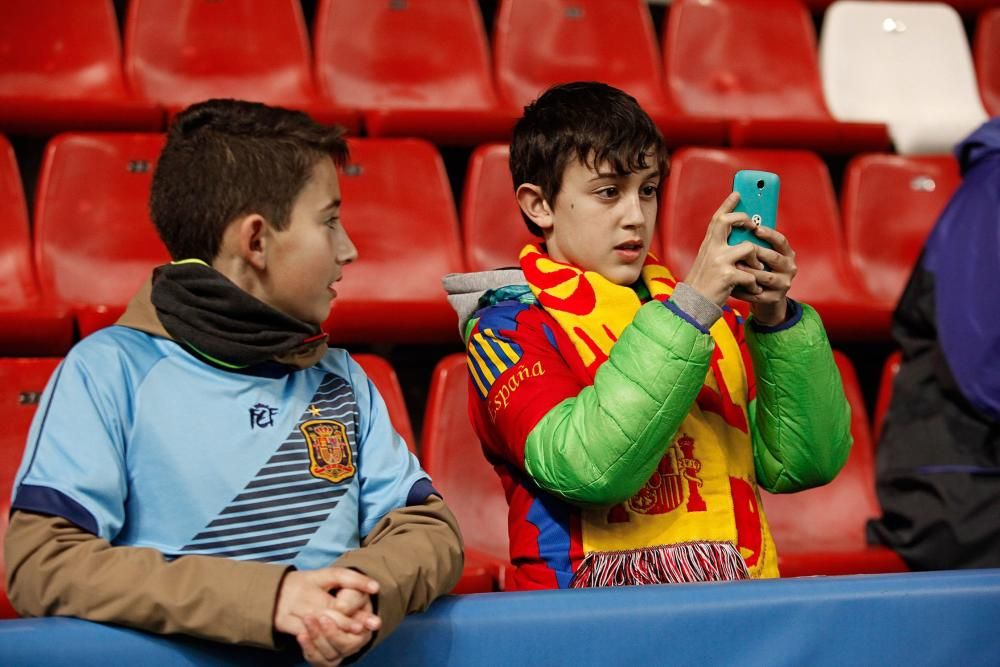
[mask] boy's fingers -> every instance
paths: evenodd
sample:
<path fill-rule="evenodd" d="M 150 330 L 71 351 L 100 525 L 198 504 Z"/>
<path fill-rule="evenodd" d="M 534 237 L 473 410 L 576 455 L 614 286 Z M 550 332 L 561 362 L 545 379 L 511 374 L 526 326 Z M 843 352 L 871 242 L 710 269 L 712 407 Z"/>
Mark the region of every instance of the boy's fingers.
<path fill-rule="evenodd" d="M 741 262 L 748 264 L 752 258 L 756 258 L 756 246 L 748 241 L 744 241 L 734 246 L 729 246 L 722 252 L 722 257 L 725 263 L 733 265 Z"/>
<path fill-rule="evenodd" d="M 316 571 L 320 576 L 326 588 L 348 588 L 371 594 L 377 593 L 379 588 L 378 582 L 356 571 L 345 568 L 335 567 L 329 567 Z"/>
<path fill-rule="evenodd" d="M 733 228 L 741 227 L 751 229 L 755 226 L 753 225 L 746 213 L 727 213 L 714 219 L 709 231 L 709 236 L 719 242 L 726 242 L 729 234 Z"/>
<path fill-rule="evenodd" d="M 308 617 L 306 621 L 307 632 L 304 643 L 300 638 L 300 644 L 303 648 L 305 654 L 308 645 L 309 652 L 315 656 L 321 659 L 322 663 L 329 664 L 335 663 L 340 657 L 340 652 L 330 644 L 323 631 L 318 620 L 312 617 Z M 314 662 L 314 658 L 310 657 L 310 662 Z"/>
<path fill-rule="evenodd" d="M 782 233 L 770 228 L 761 225 L 757 227 L 755 232 L 758 237 L 767 242 L 781 255 L 789 255 L 791 248 L 786 238 Z"/>
<path fill-rule="evenodd" d="M 768 289 L 787 289 L 790 285 L 786 277 L 773 272 L 763 271 L 747 268 L 746 272 L 750 274 L 754 277 L 756 283 L 761 286 Z"/>
<path fill-rule="evenodd" d="M 380 617 L 368 610 L 360 610 L 349 616 L 352 620 L 363 625 L 365 630 L 376 631 L 381 628 L 381 621 Z"/>
<path fill-rule="evenodd" d="M 727 196 L 713 216 L 713 219 L 718 219 L 723 215 L 731 212 L 739 202 L 740 197 L 738 193 L 734 191 Z"/>
<path fill-rule="evenodd" d="M 336 629 L 345 632 L 356 634 L 363 632 L 365 629 L 362 622 L 346 615 L 335 609 L 326 609 L 320 614 L 333 625 L 331 629 Z"/>
<path fill-rule="evenodd" d="M 336 609 L 346 615 L 351 616 L 369 604 L 370 599 L 369 595 L 349 588 L 341 588 L 332 599 L 330 599 L 327 606 Z"/>
<path fill-rule="evenodd" d="M 760 260 L 768 267 L 774 271 L 779 271 L 785 273 L 790 272 L 793 265 L 789 256 L 783 255 L 773 250 L 759 247 L 757 255 Z"/>

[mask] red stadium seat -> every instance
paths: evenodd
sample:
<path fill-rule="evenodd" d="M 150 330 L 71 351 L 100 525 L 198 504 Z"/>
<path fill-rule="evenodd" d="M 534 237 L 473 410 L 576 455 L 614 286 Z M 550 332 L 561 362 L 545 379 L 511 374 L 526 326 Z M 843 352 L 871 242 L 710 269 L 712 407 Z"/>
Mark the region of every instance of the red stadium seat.
<path fill-rule="evenodd" d="M 165 141 L 161 134 L 80 134 L 60 134 L 47 147 L 38 186 L 35 215 L 35 255 L 42 294 L 72 308 L 81 337 L 115 322 L 133 295 L 148 277 L 153 267 L 171 261 L 149 218 L 147 205 L 154 165 Z"/>
<path fill-rule="evenodd" d="M 877 448 L 885 418 L 890 404 L 893 391 L 893 383 L 901 365 L 902 355 L 901 351 L 897 350 L 886 359 L 880 381 L 876 402 L 873 429 L 873 442 Z"/>
<path fill-rule="evenodd" d="M 419 136 L 439 143 L 471 145 L 484 141 L 508 138 L 517 114 L 512 109 L 501 109 L 492 82 L 487 42 L 476 0 L 412 0 L 400 2 L 358 2 L 354 0 L 322 0 L 318 5 L 314 31 L 315 69 L 319 86 L 338 105 L 363 109 L 369 136 Z"/>
<path fill-rule="evenodd" d="M 351 355 L 362 368 L 375 385 L 386 404 L 391 423 L 397 432 L 405 441 L 411 452 L 417 453 L 416 443 L 402 389 L 397 375 L 390 363 L 382 357 L 374 354 L 360 353 Z"/>
<path fill-rule="evenodd" d="M 506 574 L 510 569 L 507 525 L 508 507 L 499 478 L 485 458 L 468 416 L 468 389 L 469 377 L 464 353 L 448 355 L 440 361 L 434 371 L 426 412 L 421 448 L 421 461 L 424 468 L 432 477 L 435 487 L 442 493 L 457 517 L 464 537 L 466 549 L 466 563 L 462 578 L 454 592 L 486 592 L 503 588 Z"/>
<path fill-rule="evenodd" d="M 774 536 L 779 558 L 779 568 L 783 577 L 819 575 L 862 574 L 908 571 L 904 562 L 889 548 L 868 545 L 866 541 L 866 522 L 881 514 L 875 492 L 873 453 L 867 416 L 857 377 L 848 358 L 836 351 L 834 357 L 840 370 L 846 396 L 851 407 L 851 431 L 854 441 L 847 463 L 835 480 L 828 485 L 793 494 L 772 495 L 762 490 L 761 494 L 768 522 Z"/>
<path fill-rule="evenodd" d="M 0 355 L 48 354 L 62 354 L 69 350 L 73 336 L 73 323 L 69 312 L 61 304 L 43 302 L 33 264 L 28 219 L 21 182 L 14 153 L 6 138 L 0 135 Z"/>
<path fill-rule="evenodd" d="M 478 147 L 472 154 L 467 171 L 462 202 L 462 233 L 466 265 L 470 271 L 482 271 L 503 267 L 517 266 L 519 253 L 525 244 L 540 239 L 531 234 L 522 217 L 514 193 L 510 171 L 508 165 L 510 147 L 506 144 L 491 144 Z"/>
<path fill-rule="evenodd" d="M 835 153 L 852 153 L 862 150 L 888 150 L 890 141 L 884 123 L 841 123 L 834 120 L 827 109 L 821 88 L 815 31 L 808 10 L 797 0 L 770 0 L 765 10 L 757 0 L 674 0 L 662 43 L 667 86 L 681 108 L 689 114 L 724 119 L 730 122 L 730 140 L 734 146 L 753 146 L 805 148 Z"/>
<path fill-rule="evenodd" d="M 458 225 L 452 194 L 441 157 L 432 144 L 416 139 L 357 139 L 349 142 L 351 162 L 340 171 L 343 222 L 359 252 L 359 259 L 346 269 L 326 328 L 334 341 L 364 342 L 383 341 L 396 342 L 457 341 L 457 317 L 447 302 L 441 279 L 445 274 L 464 271 Z"/>
<path fill-rule="evenodd" d="M 0 29 L 0 124 L 0 130 L 12 133 L 48 134 L 68 129 L 161 129 L 164 113 L 154 104 L 137 98 L 126 87 L 122 69 L 121 48 L 112 0 L 91 0 L 87 2 L 65 2 L 61 0 L 25 0 L 5 3 Z"/>
<path fill-rule="evenodd" d="M 848 253 L 860 277 L 881 308 L 891 315 L 915 264 L 928 234 L 961 180 L 956 160 L 951 156 L 905 156 L 881 154 L 856 156 L 848 165 L 842 193 L 842 212 Z"/>
<path fill-rule="evenodd" d="M 4 417 L 4 428 L 0 430 L 0 544 L 2 544 L 8 525 L 10 506 L 14 480 L 22 458 L 30 425 L 41 394 L 60 359 L 56 358 L 0 358 L 0 403 Z M 0 619 L 15 618 L 19 617 L 8 601 L 5 586 L 5 569 L 2 552 L 0 552 Z"/>
<path fill-rule="evenodd" d="M 889 314 L 869 303 L 872 299 L 849 263 L 835 197 L 827 168 L 815 154 L 803 151 L 775 150 L 685 148 L 674 155 L 663 204 L 660 208 L 660 231 L 668 267 L 682 280 L 698 253 L 711 217 L 731 190 L 734 173 L 742 168 L 776 172 L 781 179 L 777 227 L 789 240 L 796 253 L 798 272 L 790 292 L 790 297 L 806 302 L 818 310 L 831 337 L 858 339 L 885 336 L 889 326 Z"/>
<path fill-rule="evenodd" d="M 336 108 L 320 98 L 313 82 L 307 33 L 299 0 L 272 0 L 265 2 L 216 2 L 201 0 L 130 0 L 128 10 L 125 37 L 125 71 L 133 88 L 163 104 L 172 114 L 195 102 L 210 98 L 238 98 L 304 110 L 320 121 L 340 123 L 355 131 L 359 125 L 356 112 Z"/>
<path fill-rule="evenodd" d="M 642 0 L 502 0 L 496 17 L 494 47 L 497 86 L 502 96 L 509 104 L 520 107 L 530 102 L 551 85 L 578 80 L 598 80 L 619 88 L 634 96 L 659 126 L 670 145 L 697 143 L 717 146 L 725 140 L 725 126 L 721 121 L 694 117 L 679 110 L 666 95 L 663 87 L 656 41 L 648 8 Z"/>
<path fill-rule="evenodd" d="M 994 117 L 1000 115 L 1000 7 L 981 12 L 979 16 L 975 32 L 974 59 L 980 92 L 984 106 L 989 114 Z"/>

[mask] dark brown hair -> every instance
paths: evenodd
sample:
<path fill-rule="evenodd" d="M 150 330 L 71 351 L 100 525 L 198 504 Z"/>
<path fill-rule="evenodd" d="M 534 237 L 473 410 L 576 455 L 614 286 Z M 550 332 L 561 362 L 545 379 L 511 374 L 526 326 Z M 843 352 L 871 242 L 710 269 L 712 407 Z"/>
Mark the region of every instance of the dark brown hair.
<path fill-rule="evenodd" d="M 336 165 L 342 166 L 349 155 L 341 128 L 320 125 L 303 112 L 232 99 L 214 99 L 192 105 L 177 116 L 170 129 L 153 178 L 150 205 L 151 217 L 163 242 L 174 260 L 193 258 L 211 262 L 218 254 L 224 230 L 237 216 L 259 213 L 275 228 L 282 229 L 287 226 L 294 201 L 311 176 L 313 167 L 325 156 L 330 156 Z"/>
<path fill-rule="evenodd" d="M 597 82 L 572 82 L 551 87 L 524 109 L 524 114 L 515 126 L 511 143 L 509 164 L 515 190 L 522 184 L 529 183 L 539 186 L 546 201 L 553 205 L 561 187 L 563 175 L 568 164 L 575 159 L 593 169 L 607 161 L 618 174 L 632 173 L 648 168 L 647 155 L 652 152 L 663 174 L 666 170 L 667 154 L 662 134 L 633 97 L 609 85 Z M 541 238 L 542 230 L 521 212 L 530 231 Z"/>

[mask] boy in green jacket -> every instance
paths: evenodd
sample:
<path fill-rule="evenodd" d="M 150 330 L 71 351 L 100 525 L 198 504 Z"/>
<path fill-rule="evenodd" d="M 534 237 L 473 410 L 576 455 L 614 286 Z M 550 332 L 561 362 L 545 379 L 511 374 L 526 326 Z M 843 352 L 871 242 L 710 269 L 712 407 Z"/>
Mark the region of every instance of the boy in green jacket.
<path fill-rule="evenodd" d="M 695 263 L 682 283 L 648 253 L 667 161 L 662 135 L 633 98 L 602 83 L 573 83 L 553 87 L 527 108 L 514 130 L 510 162 L 518 202 L 528 228 L 543 241 L 524 247 L 518 269 L 450 277 L 445 281 L 467 342 L 470 414 L 487 456 L 499 474 L 510 505 L 510 543 L 516 589 L 554 588 L 779 577 L 775 548 L 760 501 L 758 483 L 771 492 L 790 492 L 828 483 L 842 467 L 850 450 L 849 410 L 821 320 L 813 309 L 785 297 L 796 273 L 795 255 L 782 233 L 754 225 L 744 213 L 733 213 L 739 195 L 728 196 L 711 220 Z M 732 227 L 748 227 L 773 250 L 751 244 L 727 245 Z M 732 295 L 750 304 L 749 320 L 725 304 Z"/>

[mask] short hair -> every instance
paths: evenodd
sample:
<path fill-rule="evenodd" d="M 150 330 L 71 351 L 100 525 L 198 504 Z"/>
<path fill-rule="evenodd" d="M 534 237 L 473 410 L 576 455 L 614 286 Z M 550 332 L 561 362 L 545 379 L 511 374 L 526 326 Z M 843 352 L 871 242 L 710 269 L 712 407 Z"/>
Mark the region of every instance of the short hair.
<path fill-rule="evenodd" d="M 321 125 L 302 112 L 245 101 L 229 99 L 212 99 L 192 105 L 177 116 L 170 129 L 153 177 L 150 201 L 151 218 L 170 255 L 175 259 L 195 258 L 210 262 L 217 256 L 226 227 L 239 216 L 258 212 L 276 230 L 287 227 L 294 202 L 312 174 L 313 167 L 324 157 L 330 156 L 338 167 L 348 160 L 348 150 L 341 128 Z"/>
<path fill-rule="evenodd" d="M 616 88 L 600 82 L 574 82 L 553 86 L 525 108 L 513 131 L 509 164 L 515 190 L 522 184 L 531 183 L 539 186 L 546 201 L 553 205 L 561 187 L 563 175 L 568 164 L 575 158 L 592 169 L 607 161 L 619 173 L 630 173 L 648 168 L 647 155 L 652 150 L 662 172 L 666 169 L 667 157 L 663 136 L 648 115 L 633 97 Z M 522 216 L 532 234 L 542 237 L 543 232 L 522 212 Z"/>

